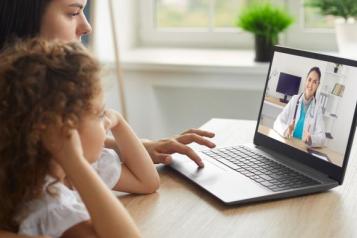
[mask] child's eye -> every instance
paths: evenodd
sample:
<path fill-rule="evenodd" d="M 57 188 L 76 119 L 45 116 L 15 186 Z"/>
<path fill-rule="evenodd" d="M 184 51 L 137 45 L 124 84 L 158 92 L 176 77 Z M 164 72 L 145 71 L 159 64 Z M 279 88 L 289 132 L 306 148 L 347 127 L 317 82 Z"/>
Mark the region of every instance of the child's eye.
<path fill-rule="evenodd" d="M 67 14 L 71 17 L 74 17 L 80 14 L 80 12 L 75 12 L 77 13 L 73 13 Z"/>

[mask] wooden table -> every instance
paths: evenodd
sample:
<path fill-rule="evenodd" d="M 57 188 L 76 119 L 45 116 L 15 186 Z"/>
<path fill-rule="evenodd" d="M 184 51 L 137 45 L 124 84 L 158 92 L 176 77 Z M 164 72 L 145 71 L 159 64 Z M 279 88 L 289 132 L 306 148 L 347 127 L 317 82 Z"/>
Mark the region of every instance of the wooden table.
<path fill-rule="evenodd" d="M 274 97 L 270 96 L 266 96 L 265 99 L 265 101 L 267 101 L 276 105 L 277 106 L 278 106 L 282 109 L 288 104 L 286 103 L 281 102 L 279 98 Z"/>
<path fill-rule="evenodd" d="M 241 206 L 225 206 L 210 195 L 167 167 L 157 166 L 161 177 L 161 186 L 158 192 L 150 195 L 141 196 L 135 195 L 121 195 L 120 199 L 129 211 L 139 227 L 144 237 L 225 237 L 334 237 L 357 237 L 357 147 L 353 146 L 344 184 L 328 192 L 300 197 Z M 216 137 L 213 141 L 221 146 L 233 145 L 238 143 L 251 142 L 254 133 L 255 121 L 212 119 L 202 127 L 216 132 Z"/>

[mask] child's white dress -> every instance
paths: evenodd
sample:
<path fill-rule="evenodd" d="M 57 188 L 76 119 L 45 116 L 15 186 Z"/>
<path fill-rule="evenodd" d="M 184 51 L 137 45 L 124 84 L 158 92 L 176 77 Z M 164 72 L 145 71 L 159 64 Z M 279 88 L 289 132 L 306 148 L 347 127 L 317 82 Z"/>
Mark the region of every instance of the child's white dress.
<path fill-rule="evenodd" d="M 90 219 L 90 217 L 84 204 L 76 191 L 71 190 L 62 183 L 58 182 L 50 186 L 50 191 L 56 191 L 57 196 L 50 195 L 44 187 L 44 195 L 39 199 L 34 200 L 25 205 L 24 214 L 19 215 L 20 226 L 18 234 L 35 236 L 36 235 L 47 235 L 54 238 L 59 237 L 67 230 L 77 224 Z M 95 162 L 92 166 L 102 179 L 107 186 L 111 189 L 116 185 L 120 177 L 121 171 L 121 163 L 117 154 L 115 151 L 108 149 L 104 149 L 99 160 Z M 54 178 L 48 177 L 47 185 L 54 181 Z"/>

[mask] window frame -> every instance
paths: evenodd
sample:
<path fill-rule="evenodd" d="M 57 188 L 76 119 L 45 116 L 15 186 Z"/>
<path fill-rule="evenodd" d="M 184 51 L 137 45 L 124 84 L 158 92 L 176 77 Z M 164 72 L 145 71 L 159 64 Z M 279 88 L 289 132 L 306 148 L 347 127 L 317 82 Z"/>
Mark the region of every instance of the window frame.
<path fill-rule="evenodd" d="M 165 47 L 188 48 L 223 48 L 246 49 L 254 49 L 254 38 L 252 34 L 243 31 L 239 29 L 233 29 L 229 28 L 220 30 L 208 31 L 198 28 L 182 28 L 178 29 L 170 28 L 157 30 L 155 26 L 155 0 L 142 0 L 138 3 L 140 19 L 138 37 L 138 44 L 142 47 Z M 303 0 L 277 0 L 278 3 L 290 12 L 295 19 L 295 23 L 286 31 L 280 34 L 279 39 L 279 44 L 292 47 L 322 51 L 337 51 L 334 29 L 311 29 L 303 27 Z"/>

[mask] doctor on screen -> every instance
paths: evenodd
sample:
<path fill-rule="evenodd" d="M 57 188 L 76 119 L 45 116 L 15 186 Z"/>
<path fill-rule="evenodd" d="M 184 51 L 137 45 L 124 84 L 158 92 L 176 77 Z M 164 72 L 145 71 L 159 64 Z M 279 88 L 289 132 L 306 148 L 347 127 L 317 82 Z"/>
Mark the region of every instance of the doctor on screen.
<path fill-rule="evenodd" d="M 319 104 L 316 99 L 316 92 L 320 84 L 321 72 L 318 67 L 312 67 L 308 73 L 305 83 L 303 93 L 293 96 L 289 102 L 275 120 L 273 128 L 277 132 L 282 136 L 289 138 L 293 137 L 302 140 L 307 145 L 311 147 L 319 147 L 324 145 L 326 138 L 323 118 L 321 106 Z"/>

